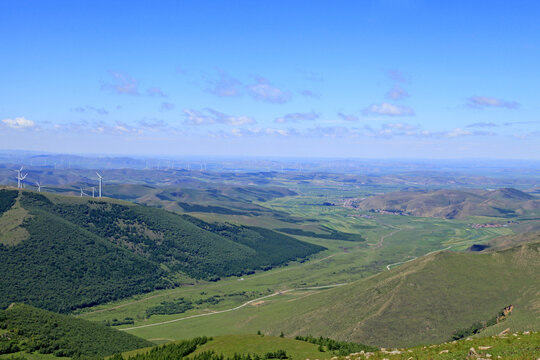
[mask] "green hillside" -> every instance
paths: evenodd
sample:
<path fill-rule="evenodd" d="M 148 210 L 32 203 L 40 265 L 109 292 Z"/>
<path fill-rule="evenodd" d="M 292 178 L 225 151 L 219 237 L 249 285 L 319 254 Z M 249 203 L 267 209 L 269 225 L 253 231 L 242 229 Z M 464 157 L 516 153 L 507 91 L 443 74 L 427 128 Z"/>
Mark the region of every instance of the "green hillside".
<path fill-rule="evenodd" d="M 5 310 L 0 310 L 0 354 L 25 353 L 31 353 L 50 354 L 60 357 L 89 358 L 98 358 L 116 353 L 149 346 L 152 344 L 143 339 L 88 321 L 39 309 L 23 304 L 14 304 Z"/>
<path fill-rule="evenodd" d="M 469 328 L 478 322 L 489 326 L 503 308 L 513 304 L 513 311 L 505 320 L 482 331 L 480 335 L 491 334 L 509 327 L 514 331 L 540 330 L 540 252 L 540 237 L 531 235 L 526 243 L 507 249 L 494 252 L 440 252 L 425 256 L 370 277 L 328 290 L 310 291 L 292 291 L 267 298 L 256 306 L 245 307 L 236 311 L 150 326 L 132 327 L 129 332 L 145 338 L 159 338 L 169 336 L 190 336 L 253 333 L 259 330 L 268 335 L 278 335 L 282 332 L 289 337 L 308 334 L 378 346 L 412 346 L 420 344 L 438 343 L 450 340 L 456 331 Z"/>
<path fill-rule="evenodd" d="M 348 343 L 353 349 L 341 355 L 337 354 L 326 346 L 320 346 L 310 343 L 281 337 L 252 335 L 231 335 L 212 338 L 203 337 L 180 341 L 150 348 L 124 352 L 121 357 L 117 354 L 111 359 L 118 360 L 159 360 L 184 358 L 195 360 L 254 360 L 277 359 L 292 359 L 296 360 L 309 359 L 360 360 L 364 359 L 381 360 L 401 360 L 470 359 L 502 359 L 525 360 L 536 359 L 540 354 L 540 333 L 527 331 L 515 333 L 506 331 L 495 336 L 479 338 L 470 338 L 462 340 L 409 348 L 366 348 L 362 349 L 354 344 Z"/>
<path fill-rule="evenodd" d="M 441 252 L 408 263 L 372 277 L 313 296 L 302 305 L 297 304 L 299 314 L 282 320 L 279 325 L 280 330 L 290 334 L 303 334 L 308 333 L 381 346 L 405 346 L 440 342 L 450 339 L 456 330 L 466 328 L 477 322 L 485 322 L 497 315 L 500 310 L 509 305 L 514 305 L 514 310 L 504 323 L 498 324 L 495 328 L 510 327 L 514 330 L 540 329 L 540 248 L 537 236 L 537 241 L 497 252 L 484 254 Z M 274 333 L 278 329 L 277 325 L 272 327 Z"/>
<path fill-rule="evenodd" d="M 11 275 L 0 278 L 0 286 L 4 291 L 0 295 L 0 308 L 5 307 L 12 302 L 24 302 L 43 308 L 61 312 L 118 299 L 156 289 L 178 285 L 175 279 L 179 273 L 197 279 L 215 280 L 227 276 L 244 274 L 260 269 L 268 269 L 322 251 L 323 247 L 303 242 L 286 235 L 267 230 L 263 228 L 209 223 L 187 216 L 116 200 L 74 198 L 55 195 L 46 195 L 25 191 L 5 190 L 0 195 L 9 204 L 14 194 L 19 194 L 16 200 L 27 213 L 20 226 L 28 232 L 28 238 L 15 244 L 6 241 L 0 244 L 0 272 Z M 1 218 L 8 216 L 15 209 L 8 209 Z"/>

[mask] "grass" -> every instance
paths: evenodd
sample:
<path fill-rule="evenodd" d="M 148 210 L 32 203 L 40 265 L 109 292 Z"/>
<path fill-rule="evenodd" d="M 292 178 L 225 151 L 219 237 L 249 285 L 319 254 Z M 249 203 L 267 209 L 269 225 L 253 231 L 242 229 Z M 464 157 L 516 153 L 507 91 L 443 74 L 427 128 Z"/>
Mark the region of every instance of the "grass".
<path fill-rule="evenodd" d="M 471 339 L 434 345 L 416 347 L 405 349 L 391 349 L 375 352 L 368 359 L 379 360 L 385 359 L 392 360 L 405 359 L 426 360 L 475 359 L 475 357 L 468 357 L 472 347 L 480 358 L 526 360 L 537 359 L 540 355 L 540 333 L 536 332 L 526 334 L 522 333 L 512 333 L 506 336 L 495 336 Z M 356 354 L 346 357 L 345 359 L 359 360 L 368 358 L 362 354 Z"/>
<path fill-rule="evenodd" d="M 15 245 L 28 238 L 29 234 L 27 230 L 20 226 L 29 215 L 27 210 L 25 210 L 20 204 L 18 197 L 15 204 L 7 211 L 0 215 L 0 244 L 11 245 Z"/>
<path fill-rule="evenodd" d="M 313 256 L 306 262 L 291 262 L 286 266 L 241 277 L 231 277 L 215 282 L 185 279 L 181 288 L 156 291 L 109 304 L 105 304 L 78 312 L 79 317 L 99 322 L 134 318 L 135 327 L 233 308 L 253 299 L 281 290 L 314 286 L 362 281 L 377 273 L 386 271 L 386 265 L 407 261 L 437 250 L 450 247 L 454 251 L 466 250 L 472 244 L 485 243 L 499 236 L 513 234 L 514 230 L 526 226 L 527 221 L 502 228 L 472 229 L 470 223 L 496 222 L 504 219 L 480 217 L 463 220 L 454 220 L 374 214 L 336 206 L 321 206 L 324 201 L 340 204 L 342 194 L 358 197 L 377 191 L 384 192 L 393 189 L 352 187 L 340 188 L 340 184 L 296 184 L 283 182 L 301 195 L 276 198 L 268 201 L 252 202 L 256 206 L 270 210 L 258 216 L 230 215 L 203 213 L 196 215 L 206 220 L 227 221 L 237 224 L 256 225 L 274 229 L 290 228 L 321 233 L 326 228 L 341 232 L 361 234 L 366 242 L 353 242 L 302 236 L 294 236 L 298 239 L 324 246 L 329 249 Z M 251 305 L 233 312 L 178 321 L 169 324 L 135 329 L 129 331 L 147 339 L 167 339 L 162 341 L 189 338 L 198 335 L 217 335 L 253 333 L 260 329 L 267 333 L 277 335 L 281 331 L 305 335 L 310 332 L 319 331 L 321 335 L 333 336 L 334 332 L 323 328 L 324 319 L 320 319 L 321 324 L 310 326 L 307 319 L 328 306 L 322 299 L 322 293 L 336 294 L 337 290 L 296 291 L 266 299 L 255 307 Z M 172 301 L 182 297 L 193 302 L 219 296 L 224 300 L 214 304 L 203 303 L 183 314 L 146 316 L 146 310 L 165 301 Z M 286 322 L 297 314 L 298 308 L 306 314 L 306 325 L 296 327 Z M 335 332 L 345 340 L 345 335 L 336 327 Z M 288 328 L 280 327 L 280 319 L 285 319 L 284 323 Z M 361 218 L 367 214 L 372 218 Z M 286 214 L 282 218 L 276 214 Z M 315 313 L 307 315 L 308 310 Z M 396 268 L 406 267 L 409 263 Z M 130 325 L 119 328 L 134 327 Z"/>
<path fill-rule="evenodd" d="M 243 353 L 256 354 L 262 356 L 269 352 L 274 352 L 281 349 L 285 350 L 292 359 L 318 359 L 330 358 L 332 354 L 318 352 L 318 346 L 313 344 L 288 338 L 284 338 L 273 336 L 264 336 L 253 334 L 255 335 L 233 335 L 219 336 L 215 337 L 206 344 L 198 348 L 192 355 L 207 351 L 213 351 L 217 354 L 222 354 L 226 357 L 231 357 L 236 353 Z"/>
<path fill-rule="evenodd" d="M 210 351 L 232 358 L 234 354 L 256 354 L 260 356 L 283 348 L 292 360 L 309 359 L 360 360 L 362 359 L 389 360 L 407 359 L 422 360 L 434 360 L 467 359 L 471 348 L 482 358 L 523 360 L 536 359 L 540 354 L 540 332 L 528 331 L 526 332 L 511 332 L 505 335 L 489 336 L 463 339 L 463 340 L 406 348 L 382 348 L 378 351 L 353 353 L 345 357 L 338 357 L 325 349 L 321 353 L 317 345 L 284 337 L 249 335 L 235 335 L 217 336 L 198 348 L 191 356 Z M 152 348 L 145 348 L 122 353 L 123 358 L 127 360 L 131 356 L 148 352 Z"/>
<path fill-rule="evenodd" d="M 59 357 L 55 356 L 52 354 L 43 354 L 35 352 L 31 353 L 27 352 L 20 351 L 22 352 L 18 352 L 9 354 L 2 354 L 0 355 L 0 359 L 4 359 L 9 360 L 9 359 L 22 357 L 28 360 L 51 360 L 72 359 L 68 357 Z"/>
<path fill-rule="evenodd" d="M 471 220 L 451 220 L 375 214 L 372 219 L 348 216 L 354 214 L 367 214 L 353 210 L 337 207 L 324 207 L 313 205 L 316 201 L 323 202 L 316 195 L 273 199 L 263 205 L 289 214 L 294 217 L 302 216 L 304 220 L 297 224 L 286 224 L 288 228 L 294 227 L 315 232 L 322 226 L 344 232 L 359 233 L 368 240 L 361 243 L 297 236 L 298 239 L 326 246 L 328 250 L 314 256 L 308 261 L 301 263 L 294 262 L 284 267 L 237 278 L 233 277 L 214 283 L 191 281 L 188 286 L 141 295 L 124 301 L 99 306 L 79 315 L 84 318 L 96 321 L 103 321 L 131 317 L 135 319 L 135 326 L 157 323 L 235 307 L 249 300 L 280 290 L 330 284 L 348 283 L 363 279 L 385 270 L 386 265 L 419 257 L 429 252 L 452 246 L 452 250 L 465 250 L 474 243 L 484 243 L 498 236 L 512 234 L 512 227 L 475 229 L 470 227 Z M 302 307 L 314 297 L 314 292 L 297 291 L 269 299 L 257 306 L 250 306 L 234 312 L 174 322 L 169 324 L 130 330 L 133 333 L 148 339 L 181 339 L 199 335 L 217 335 L 253 333 L 260 329 L 275 335 L 281 331 L 277 319 L 288 319 L 298 312 L 291 304 Z M 183 314 L 152 316 L 149 320 L 144 315 L 147 308 L 166 300 L 171 301 L 181 296 L 192 301 L 218 295 L 233 294 L 246 291 L 247 297 L 228 297 L 219 304 L 199 306 Z M 266 217 L 266 225 L 274 228 L 283 226 L 281 222 Z M 384 236 L 383 246 L 377 245 Z M 311 329 L 307 325 L 302 335 Z M 317 218 L 319 222 L 311 222 L 311 218 Z M 295 326 L 291 326 L 288 333 L 292 333 Z M 326 336 L 332 336 L 332 332 L 327 332 Z M 324 307 L 324 303 L 314 305 Z"/>
<path fill-rule="evenodd" d="M 266 299 L 255 306 L 250 305 L 236 311 L 130 330 L 133 334 L 147 339 L 165 337 L 179 339 L 202 335 L 216 335 L 253 333 L 260 329 L 265 334 L 276 335 L 283 331 L 286 336 L 304 335 L 309 334 L 382 346 L 399 346 L 438 342 L 448 339 L 455 330 L 470 326 L 473 322 L 487 320 L 504 307 L 511 304 L 515 305 L 515 310 L 503 326 L 512 326 L 512 330 L 529 330 L 537 327 L 540 286 L 537 277 L 539 265 L 534 250 L 522 251 L 518 248 L 511 251 L 491 254 L 459 253 L 449 252 L 431 255 L 377 275 L 329 290 L 290 292 Z"/>

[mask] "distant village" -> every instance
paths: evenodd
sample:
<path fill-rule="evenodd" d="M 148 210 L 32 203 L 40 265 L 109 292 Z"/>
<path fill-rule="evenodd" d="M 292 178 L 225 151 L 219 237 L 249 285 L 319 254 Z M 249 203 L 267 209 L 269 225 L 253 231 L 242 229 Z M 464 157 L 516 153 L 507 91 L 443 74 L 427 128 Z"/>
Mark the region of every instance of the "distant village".
<path fill-rule="evenodd" d="M 488 223 L 479 224 L 481 223 L 474 224 L 470 224 L 471 228 L 475 229 L 484 228 L 495 228 L 506 227 L 511 224 L 518 224 L 518 222 L 514 221 L 508 221 L 508 222 L 504 224 L 496 223 L 498 224 Z"/>
<path fill-rule="evenodd" d="M 408 216 L 410 215 L 406 212 L 402 210 L 392 209 L 370 209 L 369 212 L 383 214 L 397 215 L 404 216 Z"/>

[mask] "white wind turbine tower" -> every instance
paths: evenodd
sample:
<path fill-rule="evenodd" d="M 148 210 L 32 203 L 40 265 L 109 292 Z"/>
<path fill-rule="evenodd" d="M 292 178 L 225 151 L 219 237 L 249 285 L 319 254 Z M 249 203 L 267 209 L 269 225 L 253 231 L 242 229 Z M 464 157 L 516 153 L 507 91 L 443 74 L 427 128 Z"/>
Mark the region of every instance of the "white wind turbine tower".
<path fill-rule="evenodd" d="M 24 179 L 27 177 L 28 173 L 20 177 L 20 187 L 23 188 L 24 188 Z"/>
<path fill-rule="evenodd" d="M 95 187 L 92 187 L 92 198 L 96 197 L 95 196 Z"/>
<path fill-rule="evenodd" d="M 17 186 L 18 184 L 17 188 L 21 188 L 21 173 L 23 169 L 23 166 L 20 166 L 22 167 L 18 170 L 14 170 L 16 173 L 17 171 Z"/>
<path fill-rule="evenodd" d="M 102 196 L 102 176 L 98 173 L 96 171 L 96 173 L 99 178 L 99 188 L 98 197 L 101 198 Z"/>

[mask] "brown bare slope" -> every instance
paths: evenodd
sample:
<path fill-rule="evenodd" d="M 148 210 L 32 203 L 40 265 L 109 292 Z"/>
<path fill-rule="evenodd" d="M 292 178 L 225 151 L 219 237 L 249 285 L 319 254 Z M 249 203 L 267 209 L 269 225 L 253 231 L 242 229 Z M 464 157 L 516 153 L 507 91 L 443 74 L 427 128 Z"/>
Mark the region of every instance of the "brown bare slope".
<path fill-rule="evenodd" d="M 449 218 L 464 218 L 471 216 L 509 217 L 522 215 L 529 212 L 537 213 L 540 209 L 540 199 L 522 191 L 510 188 L 505 188 L 494 190 L 446 190 L 424 191 L 403 191 L 374 196 L 361 200 L 353 201 L 352 205 L 358 209 L 367 210 L 382 210 L 401 211 L 414 216 Z"/>

